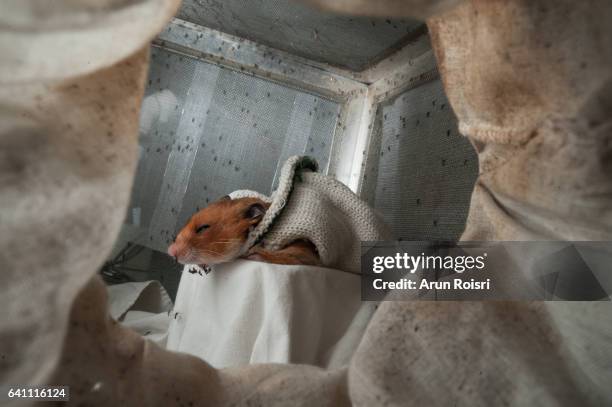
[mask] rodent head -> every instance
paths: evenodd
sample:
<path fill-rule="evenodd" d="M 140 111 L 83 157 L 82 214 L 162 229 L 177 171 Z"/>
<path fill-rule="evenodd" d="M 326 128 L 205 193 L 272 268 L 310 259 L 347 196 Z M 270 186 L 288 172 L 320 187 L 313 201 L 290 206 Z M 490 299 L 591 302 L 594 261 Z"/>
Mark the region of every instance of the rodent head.
<path fill-rule="evenodd" d="M 230 261 L 239 257 L 250 232 L 260 221 L 270 205 L 257 198 L 246 198 L 232 199 L 224 197 L 196 213 L 191 218 L 178 234 L 175 240 L 168 248 L 168 254 L 183 264 L 211 265 Z"/>

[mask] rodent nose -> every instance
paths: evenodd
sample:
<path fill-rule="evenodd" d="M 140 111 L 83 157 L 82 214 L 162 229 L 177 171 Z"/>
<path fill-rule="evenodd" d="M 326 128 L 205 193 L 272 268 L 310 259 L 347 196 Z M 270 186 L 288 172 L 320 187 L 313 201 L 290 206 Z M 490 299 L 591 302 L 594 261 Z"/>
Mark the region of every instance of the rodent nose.
<path fill-rule="evenodd" d="M 175 243 L 174 245 L 174 243 L 170 245 L 167 252 L 169 256 L 170 256 L 176 259 L 177 257 L 178 250 Z"/>

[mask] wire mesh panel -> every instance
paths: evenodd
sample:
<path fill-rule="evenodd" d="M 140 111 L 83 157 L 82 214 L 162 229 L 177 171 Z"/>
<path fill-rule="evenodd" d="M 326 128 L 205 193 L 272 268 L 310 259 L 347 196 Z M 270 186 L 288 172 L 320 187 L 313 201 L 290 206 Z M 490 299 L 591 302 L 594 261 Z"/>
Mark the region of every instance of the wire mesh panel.
<path fill-rule="evenodd" d="M 293 0 L 184 0 L 178 14 L 179 18 L 204 26 L 244 38 L 312 60 L 325 62 L 344 67 L 354 71 L 360 71 L 378 60 L 391 54 L 400 44 L 404 44 L 424 29 L 424 24 L 420 21 L 408 19 L 354 16 L 328 13 Z"/>
<path fill-rule="evenodd" d="M 406 240 L 456 240 L 463 231 L 473 187 L 478 170 L 477 157 L 469 141 L 458 133 L 456 119 L 447 101 L 441 81 L 434 80 L 407 91 L 379 105 L 376 115 L 373 138 L 366 167 L 363 194 L 379 211 L 392 228 L 396 237 Z"/>
<path fill-rule="evenodd" d="M 165 49 L 153 48 L 149 80 L 141 115 L 140 158 L 134 186 L 128 222 L 138 227 L 141 232 L 137 242 L 157 250 L 165 250 L 173 235 L 193 213 L 222 196 L 236 189 L 250 189 L 269 194 L 276 180 L 278 171 L 286 158 L 295 154 L 306 154 L 315 157 L 323 168 L 327 167 L 332 139 L 339 109 L 339 104 L 317 96 L 259 78 L 174 53 Z"/>

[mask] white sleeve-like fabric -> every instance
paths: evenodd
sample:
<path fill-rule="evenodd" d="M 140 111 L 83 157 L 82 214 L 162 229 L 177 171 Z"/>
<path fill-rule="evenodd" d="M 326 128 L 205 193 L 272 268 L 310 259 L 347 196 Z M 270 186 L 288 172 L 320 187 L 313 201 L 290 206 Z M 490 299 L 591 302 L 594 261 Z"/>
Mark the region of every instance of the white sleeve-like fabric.
<path fill-rule="evenodd" d="M 341 342 L 362 305 L 360 297 L 360 276 L 328 268 L 296 265 L 277 265 L 245 260 L 215 266 L 209 275 L 183 273 L 171 319 L 167 349 L 187 353 L 201 358 L 217 368 L 234 367 L 251 363 L 296 363 L 327 367 L 332 357 L 338 365 L 340 354 L 344 355 L 343 365 L 347 365 L 351 354 L 359 344 L 360 336 L 354 336 L 353 343 Z M 339 343 L 350 352 L 335 349 Z"/>
<path fill-rule="evenodd" d="M 84 1 L 10 0 L 2 3 L 0 17 L 0 302 L 3 314 L 0 320 L 1 354 L 0 383 L 27 384 L 44 384 L 58 364 L 69 323 L 69 313 L 76 295 L 103 263 L 119 231 L 128 201 L 136 162 L 139 112 L 148 65 L 149 42 L 171 17 L 178 7 L 178 0 L 118 0 Z"/>

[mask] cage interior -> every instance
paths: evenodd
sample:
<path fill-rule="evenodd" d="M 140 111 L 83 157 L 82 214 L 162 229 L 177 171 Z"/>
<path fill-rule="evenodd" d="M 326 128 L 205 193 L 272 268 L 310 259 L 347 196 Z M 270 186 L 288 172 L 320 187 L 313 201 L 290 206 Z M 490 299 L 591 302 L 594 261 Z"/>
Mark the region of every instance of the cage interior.
<path fill-rule="evenodd" d="M 469 142 L 458 133 L 456 119 L 445 96 L 424 24 L 416 20 L 351 17 L 321 12 L 293 2 L 280 0 L 259 2 L 188 0 L 152 45 L 149 77 L 141 114 L 139 163 L 134 183 L 132 199 L 120 238 L 102 273 L 108 282 L 159 279 L 174 297 L 180 269 L 164 252 L 176 233 L 195 211 L 236 189 L 252 189 L 268 195 L 275 187 L 280 166 L 290 155 L 310 155 L 318 161 L 322 171 L 342 181 L 380 212 L 399 240 L 457 240 L 464 226 L 472 188 L 478 171 L 476 156 Z"/>

